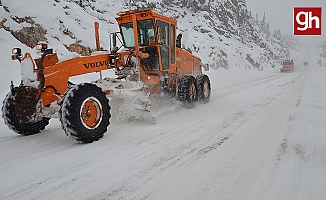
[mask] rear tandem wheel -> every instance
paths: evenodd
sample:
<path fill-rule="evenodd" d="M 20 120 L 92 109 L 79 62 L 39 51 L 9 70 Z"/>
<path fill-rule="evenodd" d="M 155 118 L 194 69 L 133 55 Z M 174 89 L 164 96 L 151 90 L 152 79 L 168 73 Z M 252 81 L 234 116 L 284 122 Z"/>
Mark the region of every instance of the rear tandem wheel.
<path fill-rule="evenodd" d="M 188 76 L 183 76 L 180 81 L 178 88 L 178 99 L 185 104 L 183 105 L 187 107 L 189 108 L 192 108 L 196 106 L 196 104 L 195 104 L 198 99 L 197 92 L 197 83 L 195 77 L 191 75 L 186 75 Z"/>
<path fill-rule="evenodd" d="M 208 76 L 204 74 L 202 74 L 197 77 L 197 83 L 198 93 L 197 91 L 198 96 L 198 100 L 204 104 L 209 102 L 210 98 L 211 91 L 211 87 L 210 80 Z"/>

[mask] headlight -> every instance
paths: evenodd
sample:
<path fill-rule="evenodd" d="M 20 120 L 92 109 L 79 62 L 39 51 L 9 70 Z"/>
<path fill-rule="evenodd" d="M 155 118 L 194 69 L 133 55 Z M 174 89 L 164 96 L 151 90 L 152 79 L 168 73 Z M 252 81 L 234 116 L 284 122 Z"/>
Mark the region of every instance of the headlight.
<path fill-rule="evenodd" d="M 19 55 L 21 55 L 21 49 L 19 48 L 15 48 L 12 50 L 12 54 Z"/>
<path fill-rule="evenodd" d="M 20 62 L 22 57 L 21 50 L 20 48 L 15 48 L 13 49 L 12 50 L 12 57 L 11 55 L 12 60 L 14 60 L 18 59 Z"/>
<path fill-rule="evenodd" d="M 47 44 L 45 43 L 41 43 L 36 45 L 36 50 L 42 50 L 40 51 L 47 49 Z"/>

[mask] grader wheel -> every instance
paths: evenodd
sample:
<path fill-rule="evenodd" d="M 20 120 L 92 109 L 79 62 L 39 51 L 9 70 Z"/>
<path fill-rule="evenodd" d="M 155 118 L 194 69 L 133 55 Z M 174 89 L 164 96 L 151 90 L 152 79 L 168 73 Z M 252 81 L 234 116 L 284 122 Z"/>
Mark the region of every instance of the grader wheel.
<path fill-rule="evenodd" d="M 197 92 L 197 84 L 196 80 L 194 76 L 189 75 L 181 78 L 178 88 L 178 99 L 182 102 L 183 102 L 186 107 L 191 107 L 189 108 L 195 107 L 195 104 L 198 99 Z"/>
<path fill-rule="evenodd" d="M 2 116 L 6 125 L 12 130 L 17 133 L 23 135 L 32 135 L 40 132 L 40 131 L 45 129 L 45 128 L 49 123 L 50 118 L 45 118 L 45 117 L 37 120 L 33 120 L 33 116 L 35 109 L 35 103 L 33 107 L 33 105 L 28 105 L 30 106 L 27 110 L 23 111 L 24 106 L 24 102 L 16 102 L 19 100 L 28 100 L 28 97 L 24 98 L 20 96 L 20 93 L 16 93 L 14 96 L 12 93 L 13 92 L 9 92 L 3 102 L 2 112 Z"/>
<path fill-rule="evenodd" d="M 104 134 L 107 130 L 108 125 L 110 124 L 109 120 L 111 116 L 110 111 L 109 101 L 106 97 L 104 92 L 100 88 L 93 84 L 85 83 L 84 84 L 76 85 L 71 88 L 66 94 L 61 107 L 60 111 L 61 117 L 60 116 L 61 125 L 66 134 L 72 139 L 86 143 L 90 143 L 98 140 L 103 137 Z"/>
<path fill-rule="evenodd" d="M 204 74 L 201 75 L 197 77 L 198 95 L 198 100 L 204 104 L 209 102 L 210 98 L 211 90 L 211 86 L 210 81 L 208 76 Z"/>

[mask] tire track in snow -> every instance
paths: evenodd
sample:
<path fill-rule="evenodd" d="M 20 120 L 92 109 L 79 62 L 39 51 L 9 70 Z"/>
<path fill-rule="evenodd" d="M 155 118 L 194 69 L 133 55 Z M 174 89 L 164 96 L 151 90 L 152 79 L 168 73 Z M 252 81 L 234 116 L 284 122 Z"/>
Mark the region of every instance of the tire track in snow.
<path fill-rule="evenodd" d="M 215 97 L 220 98 L 236 93 L 249 88 L 256 87 L 262 84 L 266 84 L 270 82 L 272 82 L 276 84 L 280 87 L 285 86 L 293 81 L 297 78 L 301 76 L 301 73 L 295 72 L 296 73 L 288 74 L 283 74 L 279 73 L 275 74 L 262 78 L 260 78 L 253 80 L 243 82 L 229 86 L 214 89 L 214 93 L 212 90 L 212 93 Z M 276 80 L 280 80 L 280 82 L 276 82 Z M 267 87 L 273 87 L 273 85 L 269 86 Z"/>
<path fill-rule="evenodd" d="M 147 178 L 146 179 L 145 184 L 149 184 L 149 182 L 153 181 L 158 174 L 163 171 L 174 170 L 170 168 L 172 167 L 176 168 L 176 166 L 181 167 L 176 163 L 185 163 L 189 162 L 190 164 L 188 166 L 193 163 L 199 158 L 194 159 L 194 153 L 198 154 L 202 156 L 201 152 L 205 152 L 206 154 L 214 150 L 216 150 L 216 146 L 223 143 L 227 137 L 220 139 L 221 142 L 214 142 L 216 141 L 220 141 L 214 138 L 211 134 L 204 135 L 206 139 L 210 136 L 212 137 L 210 139 L 214 141 L 210 143 L 205 140 L 194 140 L 189 146 L 196 147 L 190 149 L 186 147 L 184 148 L 180 147 L 172 150 L 169 153 L 162 156 L 150 167 L 143 171 L 140 176 L 147 174 Z M 250 118 L 250 115 L 248 118 L 248 113 L 238 116 L 236 116 L 240 114 L 229 113 L 231 117 L 236 119 L 226 125 L 219 124 L 215 126 L 219 128 L 223 127 L 223 129 L 227 128 L 232 125 L 233 127 L 229 129 L 235 129 L 234 125 L 238 127 Z M 192 131 L 190 132 L 195 132 L 200 131 L 203 126 L 197 126 L 201 123 L 206 120 L 200 120 L 193 124 L 192 123 L 192 127 L 200 127 L 195 129 L 188 129 Z M 180 139 L 180 136 L 174 133 L 166 136 L 168 138 L 172 137 L 177 140 Z M 173 142 L 168 142 L 163 145 L 169 146 L 173 146 Z M 178 131 L 186 133 L 188 128 L 182 129 Z M 267 102 L 265 106 L 266 106 L 275 99 L 273 98 Z M 236 120 L 240 120 L 238 126 Z M 267 98 L 261 100 L 266 101 L 269 99 Z M 189 133 L 186 135 L 181 137 L 181 138 L 186 137 Z M 252 108 L 248 108 L 248 110 L 252 110 Z M 183 149 L 189 150 L 185 152 Z M 240 111 L 235 113 L 241 113 Z M 208 131 L 203 131 L 206 133 Z M 159 140 L 163 138 L 159 138 Z M 151 176 L 148 174 L 152 174 Z"/>
<path fill-rule="evenodd" d="M 186 126 L 183 128 L 176 131 L 168 130 L 160 133 L 160 137 L 158 137 L 147 146 L 153 145 L 157 147 L 155 151 L 151 149 L 151 153 L 148 153 L 145 157 L 153 156 L 155 161 L 144 170 L 134 174 L 130 179 L 135 179 L 135 177 L 146 177 L 141 184 L 131 184 L 126 188 L 131 188 L 135 185 L 149 185 L 157 179 L 157 175 L 165 172 L 166 171 L 171 171 L 175 170 L 179 167 L 187 166 L 200 161 L 199 159 L 203 156 L 202 152 L 206 152 L 203 154 L 211 153 L 218 146 L 224 143 L 225 138 L 229 138 L 229 131 L 222 131 L 226 129 L 231 130 L 240 126 L 252 117 L 247 112 L 253 108 L 251 107 L 257 107 L 257 109 L 261 109 L 261 107 L 267 106 L 275 98 L 270 99 L 262 97 L 261 101 L 267 104 L 260 107 L 254 105 L 248 106 L 247 110 L 243 111 L 238 111 L 226 114 L 229 116 L 223 116 L 221 123 L 208 123 L 212 127 L 213 127 L 211 132 L 216 132 L 216 128 L 222 133 L 218 134 L 206 134 L 203 138 L 198 137 L 194 138 L 190 141 L 185 139 L 193 132 L 194 133 L 202 131 L 205 133 L 209 133 L 209 130 L 203 130 L 203 127 L 207 126 L 207 121 L 203 123 L 209 117 L 195 121 L 190 127 Z M 166 152 L 157 157 L 154 156 L 163 146 L 168 146 L 167 154 Z M 183 140 L 187 141 L 180 146 L 181 143 L 177 142 L 178 146 L 174 145 L 174 141 L 179 141 Z M 134 193 L 141 188 L 136 187 L 128 192 Z M 124 183 L 116 187 L 120 188 L 125 187 Z M 243 91 L 239 90 L 232 93 L 234 94 Z M 289 80 L 287 78 L 285 82 L 290 82 L 293 80 Z M 151 194 L 144 193 L 143 195 L 147 196 Z M 184 109 L 179 112 L 186 112 Z M 185 133 L 180 135 L 177 132 Z M 227 124 L 223 119 L 227 119 Z M 244 108 L 239 106 L 240 110 Z M 228 118 L 234 118 L 229 121 Z M 262 81 L 266 83 L 270 81 Z M 171 135 L 167 133 L 171 131 Z M 226 137 L 222 135 L 226 133 Z M 115 195 L 119 196 L 119 192 Z M 148 142 L 143 141 L 143 144 Z M 215 118 L 211 116 L 210 118 Z"/>
<path fill-rule="evenodd" d="M 295 82 L 284 89 L 288 91 L 283 93 L 271 101 L 268 105 L 264 106 L 251 118 L 242 126 L 237 129 L 235 134 L 226 142 L 234 144 L 230 148 L 236 149 L 236 151 L 232 151 L 228 154 L 229 160 L 223 154 L 215 154 L 220 155 L 222 160 L 227 159 L 230 161 L 223 164 L 211 164 L 211 168 L 207 171 L 214 171 L 213 169 L 219 171 L 211 178 L 211 182 L 207 183 L 203 193 L 199 193 L 199 198 L 206 199 L 213 199 L 215 193 L 219 194 L 219 199 L 245 199 L 252 187 L 263 171 L 265 164 L 269 162 L 270 152 L 268 151 L 275 149 L 282 133 L 283 127 L 285 127 L 288 114 L 295 106 L 295 102 L 291 102 L 299 94 L 305 79 L 301 77 L 299 82 Z M 217 156 L 212 155 L 211 161 Z M 278 109 L 281 105 L 282 110 Z M 292 93 L 286 93 L 290 91 Z M 243 134 L 246 136 L 241 136 Z"/>

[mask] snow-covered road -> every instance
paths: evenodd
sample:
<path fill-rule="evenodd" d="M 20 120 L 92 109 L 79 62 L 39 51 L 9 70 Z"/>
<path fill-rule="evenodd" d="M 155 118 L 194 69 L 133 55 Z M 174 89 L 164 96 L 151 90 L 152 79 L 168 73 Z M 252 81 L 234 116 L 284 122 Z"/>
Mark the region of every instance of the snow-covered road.
<path fill-rule="evenodd" d="M 79 144 L 69 139 L 61 129 L 59 120 L 51 120 L 49 126 L 40 134 L 23 137 L 12 132 L 1 121 L 0 126 L 0 199 L 216 199 L 323 199 L 326 195 L 326 131 L 326 68 L 317 67 L 315 57 L 307 54 L 298 58 L 296 72 L 281 74 L 277 69 L 258 72 L 251 70 L 245 71 L 235 70 L 231 72 L 223 70 L 209 72 L 212 85 L 212 93 L 210 103 L 191 109 L 183 109 L 173 104 L 165 104 L 153 111 L 158 124 L 143 122 L 121 123 L 111 123 L 103 139 L 91 144 Z M 303 61 L 308 61 L 310 66 L 303 66 Z"/>

